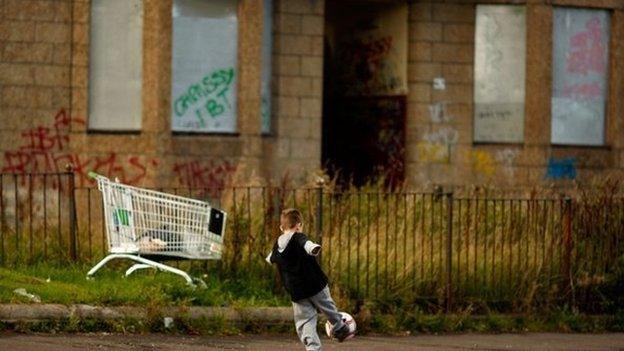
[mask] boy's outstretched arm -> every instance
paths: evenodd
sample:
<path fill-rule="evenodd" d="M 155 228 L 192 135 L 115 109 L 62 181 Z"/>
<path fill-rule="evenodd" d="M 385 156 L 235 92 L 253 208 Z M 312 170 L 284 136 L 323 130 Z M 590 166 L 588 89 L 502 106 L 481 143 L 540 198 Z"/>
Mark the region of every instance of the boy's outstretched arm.
<path fill-rule="evenodd" d="M 266 256 L 265 260 L 270 264 L 274 263 L 271 260 L 272 255 L 272 251 Z"/>
<path fill-rule="evenodd" d="M 300 239 L 299 243 L 309 255 L 316 256 L 320 253 L 322 247 L 318 244 L 313 242 L 314 241 L 309 240 L 305 234 L 303 234 Z"/>
<path fill-rule="evenodd" d="M 320 253 L 321 247 L 321 246 L 309 240 L 304 244 L 304 248 L 309 255 L 316 256 Z"/>

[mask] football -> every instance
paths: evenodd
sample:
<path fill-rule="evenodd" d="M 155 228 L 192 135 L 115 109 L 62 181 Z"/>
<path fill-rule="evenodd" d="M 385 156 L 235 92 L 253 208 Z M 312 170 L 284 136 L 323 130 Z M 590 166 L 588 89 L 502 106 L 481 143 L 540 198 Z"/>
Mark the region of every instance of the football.
<path fill-rule="evenodd" d="M 352 339 L 355 335 L 357 326 L 355 321 L 353 317 L 349 314 L 345 312 L 339 312 L 341 313 L 343 322 L 345 322 L 349 329 L 349 334 L 345 340 Z M 325 329 L 326 333 L 329 338 L 333 339 L 333 326 L 328 320 L 325 325 Z"/>

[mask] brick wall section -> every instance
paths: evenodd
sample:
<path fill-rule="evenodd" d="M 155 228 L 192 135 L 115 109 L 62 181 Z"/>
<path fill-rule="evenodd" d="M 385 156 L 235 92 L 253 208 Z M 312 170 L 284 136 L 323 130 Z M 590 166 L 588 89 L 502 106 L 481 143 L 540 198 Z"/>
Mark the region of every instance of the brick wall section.
<path fill-rule="evenodd" d="M 36 126 L 47 126 L 61 107 L 68 108 L 70 99 L 70 41 L 71 29 L 69 22 L 72 13 L 69 1 L 29 0 L 3 0 L 0 4 L 0 151 L 4 157 L 4 151 L 31 141 L 22 136 L 23 132 Z M 30 167 L 32 171 L 56 170 L 53 165 L 46 165 L 42 158 L 38 165 Z M 20 163 L 16 158 L 14 164 Z"/>
<path fill-rule="evenodd" d="M 474 5 L 422 2 L 410 3 L 409 24 L 408 78 L 409 87 L 406 142 L 407 150 L 407 180 L 414 184 L 436 183 L 441 184 L 451 184 L 469 168 L 463 156 L 470 148 L 472 136 L 471 125 L 473 86 L 474 28 Z M 432 83 L 435 77 L 443 77 L 446 81 L 446 90 L 433 90 Z"/>
<path fill-rule="evenodd" d="M 321 152 L 322 90 L 323 60 L 324 1 L 320 0 L 311 1 L 305 0 L 276 0 L 274 4 L 274 24 L 273 83 L 273 135 L 265 140 L 265 151 L 271 159 L 267 173 L 278 179 L 287 171 L 292 176 L 301 179 L 309 172 L 320 168 Z"/>
<path fill-rule="evenodd" d="M 171 54 L 171 0 L 143 0 L 143 104 L 142 127 L 140 133 L 91 133 L 87 132 L 89 68 L 89 0 L 0 0 L 0 171 L 21 173 L 64 171 L 66 163 L 77 167 L 77 185 L 89 185 L 85 172 L 92 170 L 140 186 L 181 186 L 200 187 L 223 186 L 228 181 L 249 183 L 249 174 L 256 173 L 262 163 L 259 103 L 260 56 L 261 0 L 241 0 L 239 8 L 239 45 L 238 136 L 209 135 L 174 135 L 170 130 Z"/>
<path fill-rule="evenodd" d="M 552 17 L 552 6 L 542 1 L 531 1 L 527 6 L 527 44 L 525 137 L 523 143 L 518 145 L 508 144 L 485 145 L 473 144 L 473 102 L 474 42 L 476 1 L 448 1 L 444 3 L 428 1 L 416 1 L 410 4 L 409 28 L 408 79 L 409 85 L 407 131 L 407 177 L 410 184 L 418 186 L 437 184 L 445 185 L 492 184 L 505 187 L 521 187 L 547 184 L 551 182 L 545 177 L 549 158 L 576 158 L 577 181 L 586 182 L 608 176 L 618 179 L 623 178 L 622 127 L 622 83 L 622 4 L 607 0 L 598 5 L 613 9 L 611 43 L 610 91 L 607 122 L 607 146 L 599 148 L 561 147 L 550 146 L 550 114 L 552 37 L 543 33 L 551 33 Z M 559 1 L 560 5 L 589 6 L 597 3 L 581 0 Z M 443 77 L 446 81 L 446 90 L 434 90 L 432 84 L 434 77 Z M 557 185 L 567 185 L 568 181 L 559 181 Z"/>

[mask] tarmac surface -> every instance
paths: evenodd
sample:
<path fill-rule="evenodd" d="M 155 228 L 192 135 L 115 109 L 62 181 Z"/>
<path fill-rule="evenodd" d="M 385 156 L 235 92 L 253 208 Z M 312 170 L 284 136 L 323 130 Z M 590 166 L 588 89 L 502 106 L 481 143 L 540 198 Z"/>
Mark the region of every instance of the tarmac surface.
<path fill-rule="evenodd" d="M 44 351 L 105 350 L 172 350 L 176 351 L 213 350 L 245 350 L 268 351 L 305 350 L 294 335 L 254 335 L 215 337 L 203 337 L 150 334 L 141 335 L 131 334 L 126 335 L 116 334 L 62 334 L 58 335 L 5 333 L 0 335 L 0 350 L 23 351 L 29 350 Z M 535 333 L 533 334 L 500 334 L 496 335 L 480 334 L 445 335 L 438 336 L 430 335 L 397 337 L 381 336 L 359 336 L 354 339 L 341 343 L 323 339 L 324 350 L 356 350 L 360 351 L 391 350 L 455 351 L 460 350 L 537 350 L 624 350 L 624 334 L 571 334 Z"/>

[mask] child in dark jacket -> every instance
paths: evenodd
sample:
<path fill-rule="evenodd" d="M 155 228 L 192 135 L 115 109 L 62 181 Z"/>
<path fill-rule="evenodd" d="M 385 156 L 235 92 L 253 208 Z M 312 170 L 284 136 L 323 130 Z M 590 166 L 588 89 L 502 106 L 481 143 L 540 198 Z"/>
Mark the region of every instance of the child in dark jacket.
<path fill-rule="evenodd" d="M 284 287 L 291 297 L 297 334 L 308 351 L 318 351 L 322 349 L 321 343 L 317 331 L 317 310 L 323 312 L 333 327 L 333 336 L 337 341 L 342 341 L 349 335 L 349 327 L 343 322 L 342 317 L 330 295 L 327 278 L 316 259 L 321 249 L 320 245 L 308 240 L 307 236 L 301 232 L 303 226 L 301 213 L 295 209 L 287 209 L 281 212 L 280 223 L 280 229 L 282 233 L 275 243 L 272 250 L 266 258 L 267 262 L 276 264 Z"/>

